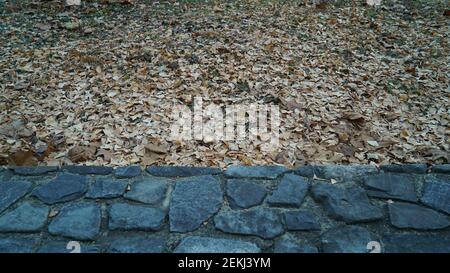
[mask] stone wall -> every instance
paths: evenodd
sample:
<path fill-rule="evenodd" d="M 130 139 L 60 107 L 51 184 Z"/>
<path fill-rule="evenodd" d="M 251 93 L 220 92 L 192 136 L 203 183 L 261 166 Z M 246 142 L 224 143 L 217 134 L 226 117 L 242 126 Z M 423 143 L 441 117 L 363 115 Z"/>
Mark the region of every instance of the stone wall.
<path fill-rule="evenodd" d="M 373 166 L 307 166 L 292 170 L 277 166 L 233 166 L 224 171 L 213 168 L 183 167 L 150 167 L 143 171 L 137 166 L 115 168 L 103 167 L 69 166 L 60 168 L 52 167 L 21 167 L 0 169 L 0 252 L 71 252 L 73 245 L 79 244 L 82 252 L 319 252 L 450 252 L 450 164 L 428 167 L 424 164 L 385 165 L 379 169 Z"/>

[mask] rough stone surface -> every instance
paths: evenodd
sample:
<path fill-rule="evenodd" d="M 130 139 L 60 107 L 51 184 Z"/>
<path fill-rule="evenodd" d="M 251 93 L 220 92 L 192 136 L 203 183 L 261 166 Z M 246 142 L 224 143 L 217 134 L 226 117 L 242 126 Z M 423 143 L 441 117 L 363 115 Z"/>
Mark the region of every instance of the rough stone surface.
<path fill-rule="evenodd" d="M 112 167 L 100 166 L 83 166 L 79 165 L 81 166 L 66 166 L 62 167 L 63 170 L 72 173 L 82 175 L 107 175 L 112 173 L 113 172 L 113 168 Z"/>
<path fill-rule="evenodd" d="M 267 199 L 267 204 L 274 206 L 282 206 L 299 207 L 307 193 L 309 186 L 308 181 L 303 177 L 296 175 L 288 173 L 283 176 L 278 186 L 274 191 Z"/>
<path fill-rule="evenodd" d="M 174 232 L 186 232 L 195 230 L 204 222 L 208 220 L 211 216 L 219 210 L 223 201 L 223 193 L 218 179 L 210 175 L 188 178 L 178 181 L 172 194 L 172 198 L 169 212 L 170 230 Z"/>
<path fill-rule="evenodd" d="M 412 176 L 399 174 L 385 173 L 380 173 L 382 174 L 373 175 L 365 177 L 364 180 L 365 185 L 367 188 L 367 194 L 370 196 L 381 198 L 401 200 L 415 202 L 418 200 L 415 189 L 414 185 L 414 181 Z"/>
<path fill-rule="evenodd" d="M 0 235 L 0 253 L 32 253 L 34 250 L 39 240 L 38 236 L 26 235 L 13 235 L 15 236 L 7 235 Z"/>
<path fill-rule="evenodd" d="M 364 176 L 371 174 L 375 174 L 379 172 L 375 166 L 367 165 L 351 165 L 347 166 L 333 165 L 321 165 L 315 167 L 318 172 L 318 177 L 328 179 L 334 179 L 338 181 L 354 181 L 359 179 Z"/>
<path fill-rule="evenodd" d="M 119 197 L 123 195 L 127 187 L 128 183 L 127 181 L 117 180 L 109 178 L 99 178 L 91 184 L 89 189 L 85 197 L 92 198 L 114 198 Z"/>
<path fill-rule="evenodd" d="M 304 166 L 294 169 L 294 173 L 300 176 L 306 177 L 309 178 L 313 178 L 315 174 L 317 176 L 319 175 L 319 171 L 317 167 L 313 165 L 306 165 L 308 166 Z"/>
<path fill-rule="evenodd" d="M 424 182 L 422 193 L 421 202 L 433 208 L 450 214 L 450 181 L 448 180 L 429 177 L 425 179 L 425 184 Z"/>
<path fill-rule="evenodd" d="M 244 179 L 229 179 L 227 182 L 227 194 L 229 203 L 232 208 L 247 208 L 255 206 L 261 204 L 265 197 L 267 193 L 265 187 L 261 185 L 263 181 L 250 182 L 250 180 Z"/>
<path fill-rule="evenodd" d="M 147 172 L 152 175 L 156 176 L 169 177 L 187 177 L 191 176 L 212 175 L 216 175 L 221 173 L 221 170 L 217 168 L 201 167 L 176 166 L 151 166 L 147 168 Z"/>
<path fill-rule="evenodd" d="M 119 236 L 115 236 L 106 242 L 108 243 L 106 252 L 111 253 L 160 253 L 164 252 L 166 241 L 161 237 L 150 236 L 144 235 L 121 235 Z"/>
<path fill-rule="evenodd" d="M 450 253 L 450 235 L 428 234 L 404 233 L 402 234 L 384 234 L 382 242 L 383 242 L 382 247 L 386 253 Z"/>
<path fill-rule="evenodd" d="M 148 207 L 140 205 L 132 205 L 124 203 L 117 203 L 111 205 L 109 212 L 109 229 L 114 230 L 135 230 L 152 231 L 161 229 L 166 215 L 166 213 L 159 209 L 155 208 Z"/>
<path fill-rule="evenodd" d="M 116 178 L 123 179 L 136 177 L 141 175 L 141 170 L 140 166 L 123 166 L 125 167 L 120 167 L 116 168 L 114 174 Z"/>
<path fill-rule="evenodd" d="M 365 253 L 369 252 L 367 245 L 369 242 L 374 240 L 368 230 L 364 228 L 356 226 L 343 226 L 345 227 L 340 227 L 330 230 L 323 234 L 321 238 L 322 248 L 323 252 L 328 253 Z"/>
<path fill-rule="evenodd" d="M 261 251 L 257 245 L 253 243 L 239 240 L 226 239 L 218 238 L 207 237 L 193 236 L 189 236 L 184 238 L 174 251 L 174 253 L 260 253 Z"/>
<path fill-rule="evenodd" d="M 43 202 L 47 204 L 52 204 L 60 202 L 64 202 L 72 200 L 79 198 L 84 195 L 87 189 L 87 181 L 86 177 L 82 176 L 69 174 L 61 173 L 56 178 L 49 182 L 41 186 L 34 191 L 34 195 Z"/>
<path fill-rule="evenodd" d="M 101 212 L 100 208 L 97 204 L 89 202 L 79 202 L 64 206 L 56 217 L 50 222 L 48 229 L 50 234 L 63 236 L 81 240 L 93 240 L 100 234 Z"/>
<path fill-rule="evenodd" d="M 21 204 L 15 209 L 4 214 L 0 218 L 0 232 L 33 232 L 38 231 L 43 228 L 48 216 L 49 210 L 47 206 L 34 203 L 28 201 Z"/>
<path fill-rule="evenodd" d="M 381 209 L 371 204 L 364 190 L 358 186 L 347 188 L 341 188 L 334 185 L 323 183 L 317 183 L 313 185 L 312 190 L 313 198 L 322 204 L 324 208 L 329 214 L 331 216 L 337 220 L 341 220 L 347 223 L 355 223 L 373 221 L 381 219 L 383 216 Z"/>
<path fill-rule="evenodd" d="M 58 240 L 56 241 L 51 241 L 45 242 L 42 246 L 38 248 L 37 253 L 76 253 L 72 251 L 78 251 L 72 247 L 73 246 L 67 244 L 71 241 L 67 240 Z M 79 253 L 99 253 L 100 251 L 100 247 L 94 244 L 88 244 L 84 242 L 78 242 L 80 245 Z"/>
<path fill-rule="evenodd" d="M 217 214 L 214 219 L 215 227 L 224 232 L 238 234 L 255 235 L 267 239 L 273 238 L 283 233 L 284 229 L 279 215 L 274 210 L 261 208 L 255 208 L 244 211 L 222 211 Z"/>
<path fill-rule="evenodd" d="M 317 253 L 319 252 L 316 246 L 310 244 L 304 243 L 298 243 L 293 237 L 288 235 L 285 235 L 275 242 L 273 252 L 276 253 Z"/>
<path fill-rule="evenodd" d="M 57 171 L 58 169 L 58 167 L 54 166 L 42 166 L 32 167 L 21 166 L 17 167 L 14 167 L 13 170 L 14 173 L 19 175 L 23 175 L 28 176 L 26 175 L 32 176 L 41 175 Z"/>
<path fill-rule="evenodd" d="M 439 164 L 441 165 L 436 165 L 432 167 L 432 172 L 437 173 L 450 174 L 450 164 Z"/>
<path fill-rule="evenodd" d="M 233 166 L 229 166 L 224 173 L 226 177 L 247 178 L 259 178 L 274 179 L 288 170 L 282 166 L 239 166 L 235 165 Z"/>
<path fill-rule="evenodd" d="M 385 172 L 408 173 L 409 174 L 425 174 L 427 170 L 427 165 L 425 164 L 389 164 L 387 165 L 383 165 L 379 168 Z"/>
<path fill-rule="evenodd" d="M 127 192 L 124 196 L 127 199 L 153 205 L 161 202 L 165 198 L 168 186 L 168 180 L 164 178 L 150 177 L 152 178 L 145 178 L 141 181 L 135 182 L 131 185 L 131 190 Z"/>
<path fill-rule="evenodd" d="M 287 211 L 283 213 L 283 219 L 287 230 L 300 231 L 314 230 L 318 230 L 322 229 L 320 224 L 316 219 L 311 212 L 307 211 L 298 210 L 296 211 Z"/>
<path fill-rule="evenodd" d="M 10 179 L 13 175 L 13 174 L 10 170 L 2 169 L 0 171 L 0 183 L 9 181 Z"/>
<path fill-rule="evenodd" d="M 32 185 L 30 182 L 24 181 L 9 181 L 7 182 L 0 182 L 0 213 L 1 213 L 5 210 L 11 205 L 27 194 L 30 189 Z"/>
<path fill-rule="evenodd" d="M 389 210 L 390 220 L 393 226 L 400 228 L 409 228 L 421 230 L 442 229 L 450 226 L 450 221 L 448 217 L 431 209 L 426 208 L 418 205 L 413 204 L 396 202 L 397 203 L 389 204 Z"/>

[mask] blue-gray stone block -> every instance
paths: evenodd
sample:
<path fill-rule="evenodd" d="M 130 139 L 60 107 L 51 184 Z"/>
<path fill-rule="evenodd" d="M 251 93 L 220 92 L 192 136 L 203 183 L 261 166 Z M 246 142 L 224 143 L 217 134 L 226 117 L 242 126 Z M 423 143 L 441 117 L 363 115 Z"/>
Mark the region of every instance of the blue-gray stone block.
<path fill-rule="evenodd" d="M 52 204 L 56 203 L 69 201 L 77 199 L 83 196 L 87 190 L 87 179 L 83 176 L 61 173 L 56 178 L 45 184 L 37 188 L 33 193 L 38 199 L 47 204 Z"/>
<path fill-rule="evenodd" d="M 300 243 L 296 241 L 293 237 L 287 234 L 283 235 L 280 239 L 275 242 L 274 247 L 274 253 L 318 253 L 318 250 L 316 246 L 306 243 Z"/>
<path fill-rule="evenodd" d="M 425 182 L 422 189 L 422 196 L 420 200 L 424 204 L 433 208 L 450 214 L 450 181 L 444 178 L 425 177 Z"/>
<path fill-rule="evenodd" d="M 140 205 L 132 205 L 125 203 L 116 203 L 111 205 L 109 212 L 109 230 L 135 230 L 152 231 L 159 230 L 162 228 L 166 213 L 160 209 L 148 207 Z"/>
<path fill-rule="evenodd" d="M 107 247 L 107 252 L 110 253 L 160 253 L 164 252 L 165 247 L 166 243 L 165 238 L 161 237 L 142 235 L 122 235 L 118 236 L 113 236 L 112 238 L 108 238 Z"/>
<path fill-rule="evenodd" d="M 166 178 L 152 177 L 146 177 L 141 180 L 133 183 L 132 182 L 130 191 L 126 192 L 124 196 L 127 199 L 140 202 L 142 203 L 154 205 L 159 203 L 165 199 L 168 187 L 168 182 L 169 182 Z"/>
<path fill-rule="evenodd" d="M 170 177 L 186 177 L 193 176 L 212 175 L 216 175 L 221 174 L 221 170 L 219 168 L 201 167 L 178 166 L 151 166 L 147 168 L 147 172 L 153 176 Z"/>
<path fill-rule="evenodd" d="M 414 202 L 418 201 L 418 200 L 414 185 L 414 178 L 409 175 L 400 174 L 384 173 L 375 175 L 371 175 L 364 178 L 364 182 L 367 189 L 367 194 L 373 197 L 398 200 L 409 201 Z"/>
<path fill-rule="evenodd" d="M 30 182 L 26 181 L 9 181 L 5 182 L 0 182 L 0 213 L 7 209 L 8 207 L 17 201 L 21 198 L 26 195 L 31 188 L 32 184 Z"/>
<path fill-rule="evenodd" d="M 112 167 L 102 166 L 91 166 L 78 165 L 74 165 L 70 166 L 65 166 L 61 169 L 70 173 L 82 175 L 107 175 L 112 173 L 114 169 Z"/>
<path fill-rule="evenodd" d="M 283 212 L 283 218 L 285 226 L 287 230 L 300 231 L 316 230 L 320 230 L 321 226 L 312 213 L 308 211 L 296 210 L 294 211 L 287 211 Z"/>
<path fill-rule="evenodd" d="M 441 234 L 427 234 L 405 233 L 400 234 L 385 234 L 383 237 L 383 242 L 382 247 L 385 253 L 450 253 L 450 236 Z"/>
<path fill-rule="evenodd" d="M 34 203 L 27 201 L 18 206 L 18 207 L 0 216 L 0 232 L 34 232 L 38 231 L 43 228 L 46 222 L 49 211 L 49 209 L 47 206 Z"/>
<path fill-rule="evenodd" d="M 7 235 L 0 235 L 0 253 L 32 253 L 39 241 L 39 237 L 32 235 L 13 235 L 15 236 Z"/>
<path fill-rule="evenodd" d="M 449 218 L 445 215 L 428 208 L 422 207 L 418 205 L 414 204 L 396 202 L 388 205 L 389 209 L 390 220 L 393 226 L 400 228 L 406 229 L 407 228 L 419 230 L 429 230 L 442 229 L 450 226 L 450 222 Z"/>
<path fill-rule="evenodd" d="M 273 192 L 267 199 L 267 203 L 272 206 L 300 207 L 307 193 L 309 186 L 309 184 L 306 178 L 293 174 L 289 173 L 283 176 L 277 188 Z"/>
<path fill-rule="evenodd" d="M 250 178 L 271 179 L 275 179 L 280 175 L 289 170 L 282 166 L 248 166 L 234 165 L 228 167 L 224 173 L 226 177 L 234 178 Z"/>
<path fill-rule="evenodd" d="M 12 169 L 15 174 L 27 176 L 31 176 L 44 175 L 52 172 L 56 172 L 59 168 L 56 166 L 39 166 L 31 167 L 23 166 L 13 167 Z"/>
<path fill-rule="evenodd" d="M 101 199 L 114 198 L 119 197 L 123 195 L 127 187 L 128 183 L 127 181 L 112 179 L 114 178 L 97 178 L 91 185 L 85 197 L 92 198 L 97 198 Z"/>
<path fill-rule="evenodd" d="M 193 236 L 189 236 L 184 238 L 174 251 L 174 253 L 259 253 L 261 252 L 260 248 L 256 244 L 239 240 L 207 237 Z"/>
<path fill-rule="evenodd" d="M 116 178 L 122 179 L 129 178 L 133 178 L 141 175 L 141 167 L 139 166 L 126 166 L 124 167 L 119 167 L 115 169 L 114 174 Z"/>
<path fill-rule="evenodd" d="M 372 241 L 376 241 L 366 228 L 356 226 L 344 226 L 329 230 L 321 236 L 322 251 L 326 253 L 367 253 L 371 251 L 368 248 L 368 243 Z"/>
<path fill-rule="evenodd" d="M 268 192 L 262 184 L 265 182 L 260 180 L 252 182 L 251 180 L 243 179 L 229 179 L 227 182 L 227 187 L 226 187 L 228 199 L 231 208 L 249 208 L 261 204 L 265 197 Z"/>
<path fill-rule="evenodd" d="M 387 164 L 389 165 L 384 165 L 380 166 L 380 169 L 385 172 L 408 173 L 409 174 L 425 174 L 427 170 L 427 165 L 425 164 Z"/>

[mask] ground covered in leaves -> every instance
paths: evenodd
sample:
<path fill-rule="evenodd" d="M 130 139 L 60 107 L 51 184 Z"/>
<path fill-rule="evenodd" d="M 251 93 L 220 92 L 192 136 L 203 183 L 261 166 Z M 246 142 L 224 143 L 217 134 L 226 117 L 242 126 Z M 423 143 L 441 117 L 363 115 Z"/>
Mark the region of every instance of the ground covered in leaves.
<path fill-rule="evenodd" d="M 312 4 L 305 1 L 84 1 L 83 7 L 67 8 L 55 1 L 7 1 L 1 1 L 0 50 L 0 163 L 14 165 L 54 165 L 80 163 L 101 165 L 164 164 L 218 166 L 223 167 L 232 163 L 300 165 L 307 163 L 372 163 L 419 162 L 440 163 L 449 161 L 449 22 L 448 1 L 387 1 L 375 8 L 359 3 Z M 278 150 L 267 152 L 260 149 L 261 142 L 249 141 L 231 142 L 169 141 L 173 104 L 191 105 L 194 96 L 201 96 L 205 105 L 212 102 L 223 105 L 252 103 L 275 104 L 281 108 L 281 124 Z"/>

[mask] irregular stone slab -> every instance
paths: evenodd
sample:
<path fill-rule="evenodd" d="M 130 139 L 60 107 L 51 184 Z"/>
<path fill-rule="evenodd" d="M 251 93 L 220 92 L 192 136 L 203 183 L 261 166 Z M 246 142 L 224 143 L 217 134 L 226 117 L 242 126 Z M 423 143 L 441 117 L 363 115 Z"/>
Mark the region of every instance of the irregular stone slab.
<path fill-rule="evenodd" d="M 10 179 L 13 175 L 14 174 L 10 171 L 5 169 L 1 169 L 3 170 L 0 170 L 0 183 L 9 181 Z"/>
<path fill-rule="evenodd" d="M 368 243 L 374 240 L 372 236 L 367 229 L 361 227 L 355 226 L 345 226 L 332 229 L 328 231 L 321 236 L 322 250 L 326 253 L 366 253 L 371 251 L 367 249 Z"/>
<path fill-rule="evenodd" d="M 30 189 L 32 185 L 30 182 L 26 181 L 9 181 L 7 182 L 0 182 L 0 213 L 1 213 L 5 210 L 11 205 L 27 194 Z"/>
<path fill-rule="evenodd" d="M 125 178 L 131 178 L 136 177 L 141 175 L 141 170 L 140 166 L 128 166 L 124 167 L 120 167 L 116 168 L 114 173 L 116 178 L 122 179 Z"/>
<path fill-rule="evenodd" d="M 396 202 L 397 203 L 389 204 L 389 208 L 390 220 L 392 225 L 398 228 L 410 228 L 414 229 L 423 230 L 442 229 L 450 226 L 450 221 L 448 217 L 431 209 L 425 208 L 418 205 L 413 204 Z"/>
<path fill-rule="evenodd" d="M 224 232 L 236 234 L 255 235 L 265 239 L 271 239 L 283 233 L 284 229 L 280 217 L 274 210 L 262 208 L 256 208 L 243 211 L 220 211 L 214 218 L 215 227 Z"/>
<path fill-rule="evenodd" d="M 227 194 L 229 203 L 232 208 L 247 208 L 255 206 L 261 204 L 265 197 L 267 193 L 265 187 L 261 185 L 264 181 L 259 181 L 251 182 L 246 179 L 229 179 L 227 182 Z"/>
<path fill-rule="evenodd" d="M 45 184 L 36 189 L 33 193 L 38 199 L 47 204 L 52 204 L 56 203 L 69 201 L 74 200 L 83 196 L 87 189 L 87 179 L 83 176 L 61 173 L 56 178 Z"/>
<path fill-rule="evenodd" d="M 45 205 L 41 205 L 30 202 L 24 202 L 15 209 L 4 214 L 0 218 L 0 232 L 32 232 L 39 231 L 45 224 L 49 212 L 49 208 Z"/>
<path fill-rule="evenodd" d="M 439 165 L 434 165 L 432 168 L 432 172 L 437 173 L 450 174 L 450 164 L 441 164 Z"/>
<path fill-rule="evenodd" d="M 178 166 L 151 166 L 147 168 L 147 172 L 152 175 L 156 176 L 169 177 L 187 177 L 192 176 L 213 175 L 221 174 L 221 170 L 219 168 L 201 167 Z"/>
<path fill-rule="evenodd" d="M 318 175 L 319 177 L 327 179 L 334 179 L 338 181 L 354 181 L 359 179 L 364 176 L 370 175 L 371 174 L 375 174 L 379 172 L 375 166 L 367 165 L 350 165 L 346 166 L 336 165 L 323 165 L 321 166 L 317 166 L 315 167 L 319 174 Z"/>
<path fill-rule="evenodd" d="M 164 238 L 160 237 L 152 237 L 145 235 L 122 235 L 120 236 L 115 236 L 108 239 L 108 244 L 106 252 L 110 253 L 161 253 L 164 251 L 166 242 Z"/>
<path fill-rule="evenodd" d="M 365 186 L 368 188 L 366 193 L 370 196 L 381 198 L 401 200 L 415 202 L 418 200 L 414 185 L 413 177 L 408 175 L 385 173 L 380 173 L 382 174 L 373 175 L 365 177 L 364 180 Z"/>
<path fill-rule="evenodd" d="M 302 243 L 302 244 L 298 243 L 293 237 L 288 235 L 285 235 L 274 243 L 274 253 L 317 253 L 319 252 L 316 246 L 309 244 Z"/>
<path fill-rule="evenodd" d="M 426 177 L 422 192 L 421 202 L 433 208 L 450 214 L 450 181 L 444 179 L 440 179 L 431 177 Z"/>
<path fill-rule="evenodd" d="M 281 174 L 287 171 L 288 169 L 282 166 L 245 166 L 236 165 L 232 166 L 229 166 L 224 173 L 226 177 L 246 178 L 250 178 L 275 179 Z"/>
<path fill-rule="evenodd" d="M 90 186 L 89 190 L 86 195 L 86 197 L 91 198 L 97 198 L 102 199 L 119 197 L 123 195 L 127 187 L 128 183 L 127 181 L 122 181 L 109 178 L 99 178 L 94 181 Z"/>
<path fill-rule="evenodd" d="M 284 175 L 281 181 L 276 189 L 267 199 L 267 203 L 272 206 L 278 206 L 299 207 L 307 193 L 309 186 L 308 181 L 303 177 L 288 173 Z"/>
<path fill-rule="evenodd" d="M 446 235 L 438 234 L 427 234 L 405 233 L 400 234 L 385 234 L 383 237 L 383 246 L 384 252 L 389 253 L 450 253 L 450 236 Z"/>
<path fill-rule="evenodd" d="M 318 230 L 322 229 L 320 224 L 313 215 L 313 214 L 308 211 L 305 211 L 299 210 L 297 211 L 289 211 L 283 212 L 283 218 L 285 226 L 287 230 L 301 231 L 314 230 Z"/>
<path fill-rule="evenodd" d="M 39 241 L 39 239 L 37 236 L 23 235 L 13 235 L 15 236 L 7 235 L 0 235 L 0 253 L 32 253 L 34 249 Z"/>
<path fill-rule="evenodd" d="M 294 173 L 297 175 L 309 178 L 313 178 L 315 176 L 313 175 L 319 176 L 320 174 L 320 172 L 316 166 L 312 165 L 306 165 L 308 166 L 303 166 L 296 169 L 294 169 Z"/>
<path fill-rule="evenodd" d="M 134 230 L 153 231 L 161 229 L 166 215 L 166 213 L 159 209 L 138 205 L 132 205 L 124 203 L 117 203 L 111 205 L 109 213 L 110 213 L 109 222 L 109 229 L 114 230 Z"/>
<path fill-rule="evenodd" d="M 217 238 L 207 237 L 193 236 L 189 236 L 184 238 L 174 251 L 174 253 L 260 253 L 261 251 L 259 247 L 254 243 L 237 240 Z"/>
<path fill-rule="evenodd" d="M 383 216 L 381 209 L 371 204 L 364 190 L 358 186 L 344 189 L 334 185 L 323 183 L 315 183 L 312 188 L 313 197 L 316 201 L 321 203 L 330 216 L 337 220 L 341 220 L 347 223 L 358 223 L 378 220 L 382 218 Z"/>
<path fill-rule="evenodd" d="M 131 190 L 127 192 L 124 196 L 127 200 L 128 199 L 148 204 L 152 204 L 152 205 L 160 203 L 166 196 L 167 191 L 168 187 L 168 180 L 164 178 L 151 177 L 149 178 L 145 178 L 141 181 L 135 182 L 131 185 Z"/>
<path fill-rule="evenodd" d="M 207 220 L 220 209 L 223 199 L 223 193 L 220 186 L 219 180 L 213 176 L 207 175 L 188 178 L 178 181 L 172 195 L 172 199 L 170 205 L 169 215 L 170 227 L 170 231 L 175 232 L 185 232 L 192 231 L 198 228 L 201 224 Z"/>
<path fill-rule="evenodd" d="M 37 253 L 78 253 L 73 251 L 77 251 L 74 247 L 69 244 L 70 240 L 60 240 L 56 241 L 53 240 L 46 242 L 37 250 Z M 88 244 L 84 242 L 78 242 L 80 245 L 80 251 L 79 253 L 100 253 L 100 249 L 97 245 L 93 244 Z"/>
<path fill-rule="evenodd" d="M 91 202 L 80 202 L 67 205 L 61 209 L 57 216 L 53 219 L 48 228 L 51 235 L 58 235 L 83 240 L 93 240 L 100 234 L 101 212 L 99 205 Z"/>
<path fill-rule="evenodd" d="M 113 168 L 112 167 L 102 166 L 91 166 L 76 165 L 72 166 L 66 166 L 62 167 L 62 170 L 72 173 L 82 175 L 107 175 L 113 172 Z"/>
<path fill-rule="evenodd" d="M 427 170 L 427 165 L 425 164 L 390 164 L 386 165 L 383 165 L 379 168 L 385 172 L 410 173 L 409 174 L 413 173 L 414 174 L 425 174 Z"/>
<path fill-rule="evenodd" d="M 17 166 L 19 167 L 14 167 L 13 170 L 14 173 L 19 175 L 30 176 L 43 175 L 49 173 L 54 172 L 58 170 L 58 167 L 56 166 L 37 166 L 31 167 L 21 166 Z"/>

